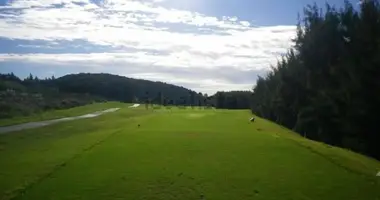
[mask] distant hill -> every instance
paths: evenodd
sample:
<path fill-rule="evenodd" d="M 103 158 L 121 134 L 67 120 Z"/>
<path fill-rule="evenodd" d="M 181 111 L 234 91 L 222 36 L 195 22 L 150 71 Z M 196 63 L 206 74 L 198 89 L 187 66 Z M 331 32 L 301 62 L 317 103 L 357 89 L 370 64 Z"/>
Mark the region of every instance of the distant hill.
<path fill-rule="evenodd" d="M 169 104 L 182 105 L 188 105 L 195 103 L 191 101 L 191 97 L 193 94 L 194 101 L 199 100 L 200 94 L 196 93 L 196 92 L 183 87 L 161 82 L 156 82 L 145 80 L 129 78 L 121 76 L 101 73 L 101 74 L 82 73 L 80 74 L 75 74 L 67 75 L 52 81 L 53 85 L 63 92 L 84 93 L 103 97 L 107 99 L 128 102 L 141 102 L 150 101 L 154 103 L 164 103 L 165 99 Z"/>
<path fill-rule="evenodd" d="M 59 109 L 68 108 L 95 102 L 113 100 L 111 101 L 131 102 L 178 105 L 197 105 L 204 104 L 204 98 L 202 94 L 183 87 L 165 83 L 124 77 L 116 75 L 101 73 L 97 74 L 85 73 L 67 75 L 59 78 L 48 78 L 42 80 L 32 75 L 23 80 L 12 74 L 0 74 L 0 118 L 6 118 L 21 115 L 28 115 L 33 113 L 51 109 Z"/>

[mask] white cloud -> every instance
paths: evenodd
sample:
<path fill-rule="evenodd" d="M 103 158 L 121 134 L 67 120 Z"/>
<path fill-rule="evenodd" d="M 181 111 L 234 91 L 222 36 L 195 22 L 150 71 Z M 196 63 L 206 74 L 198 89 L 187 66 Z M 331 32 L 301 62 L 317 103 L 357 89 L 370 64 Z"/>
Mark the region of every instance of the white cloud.
<path fill-rule="evenodd" d="M 169 68 L 174 69 L 190 68 L 196 70 L 205 70 L 211 74 L 202 81 L 165 72 L 161 77 L 174 77 L 178 83 L 195 80 L 199 83 L 205 83 L 198 88 L 205 91 L 207 87 L 222 90 L 248 83 L 235 83 L 226 81 L 227 77 L 219 77 L 213 76 L 212 70 L 231 70 L 231 72 L 260 71 L 268 69 L 270 64 L 275 64 L 277 53 L 284 53 L 291 44 L 290 38 L 295 35 L 295 26 L 252 27 L 250 22 L 241 20 L 234 16 L 226 16 L 219 19 L 215 17 L 189 11 L 166 8 L 155 4 L 163 0 L 140 1 L 124 0 L 107 0 L 99 4 L 95 4 L 88 0 L 28 0 L 14 0 L 8 5 L 0 7 L 0 37 L 13 39 L 55 41 L 60 40 L 72 41 L 77 40 L 85 40 L 94 45 L 101 45 L 110 46 L 110 52 L 94 54 L 44 54 L 0 55 L 0 60 L 5 61 L 15 60 L 39 63 L 91 63 L 95 66 L 119 63 L 121 75 L 123 73 L 122 64 L 128 63 L 165 69 Z M 114 47 L 118 47 L 118 53 L 111 53 Z M 119 48 L 135 49 L 133 51 L 124 51 Z M 148 79 L 153 79 L 155 75 L 150 75 Z M 156 54 L 148 53 L 155 50 Z M 253 84 L 256 77 L 252 77 Z M 16 12 L 15 8 L 21 9 Z"/>

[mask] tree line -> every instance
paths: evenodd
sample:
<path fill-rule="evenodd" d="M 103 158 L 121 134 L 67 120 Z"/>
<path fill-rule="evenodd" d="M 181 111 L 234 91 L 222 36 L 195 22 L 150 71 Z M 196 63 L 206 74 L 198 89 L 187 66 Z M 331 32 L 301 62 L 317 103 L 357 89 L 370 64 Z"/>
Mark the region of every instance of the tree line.
<path fill-rule="evenodd" d="M 219 109 L 249 109 L 250 107 L 252 95 L 253 93 L 250 91 L 232 91 L 224 92 L 220 91 L 216 93 L 216 94 L 212 96 L 212 101 L 214 106 Z"/>
<path fill-rule="evenodd" d="M 350 3 L 346 1 L 343 7 L 338 9 L 328 4 L 323 11 L 316 4 L 305 7 L 303 19 L 299 20 L 296 37 L 294 39 L 294 44 L 265 77 L 259 77 L 255 87 L 252 102 L 252 112 L 258 115 L 294 130 L 307 138 L 350 149 L 380 159 L 380 136 L 378 123 L 379 119 L 378 114 L 380 110 L 380 10 L 379 1 L 375 0 L 362 1 L 358 10 Z"/>

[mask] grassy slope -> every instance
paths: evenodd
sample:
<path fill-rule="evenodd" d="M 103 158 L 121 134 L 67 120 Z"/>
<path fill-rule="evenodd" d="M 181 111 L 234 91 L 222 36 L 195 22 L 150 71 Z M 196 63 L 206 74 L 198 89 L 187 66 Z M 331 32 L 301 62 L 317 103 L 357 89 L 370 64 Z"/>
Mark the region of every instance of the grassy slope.
<path fill-rule="evenodd" d="M 380 199 L 380 179 L 374 176 L 380 168 L 379 162 L 341 149 L 305 140 L 283 128 L 260 118 L 254 123 L 248 123 L 249 115 L 248 111 L 200 110 L 180 109 L 147 111 L 142 108 L 130 109 L 125 106 L 122 110 L 95 118 L 64 123 L 42 128 L 4 135 L 0 135 L 0 199 L 58 199 L 160 199 L 164 200 L 175 199 L 291 199 Z M 139 129 L 136 124 L 142 124 Z"/>
<path fill-rule="evenodd" d="M 53 110 L 28 116 L 21 116 L 12 118 L 4 119 L 0 119 L 0 126 L 5 126 L 18 124 L 35 121 L 39 121 L 66 117 L 77 116 L 87 114 L 98 111 L 110 108 L 114 108 L 119 106 L 122 104 L 118 102 L 108 102 L 106 103 L 97 103 L 63 110 Z"/>

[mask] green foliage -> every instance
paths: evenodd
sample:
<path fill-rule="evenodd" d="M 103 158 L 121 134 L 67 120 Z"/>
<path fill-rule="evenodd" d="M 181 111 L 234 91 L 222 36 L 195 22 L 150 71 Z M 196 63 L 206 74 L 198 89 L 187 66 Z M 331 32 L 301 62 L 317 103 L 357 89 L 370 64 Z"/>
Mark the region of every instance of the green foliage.
<path fill-rule="evenodd" d="M 214 95 L 211 97 L 214 104 L 216 108 L 227 109 L 249 109 L 250 107 L 252 92 L 248 91 L 231 91 L 229 92 L 218 92 Z"/>
<path fill-rule="evenodd" d="M 302 135 L 308 138 L 351 149 L 380 159 L 380 137 L 378 125 L 378 110 L 380 110 L 380 24 L 380 7 L 378 1 L 371 0 L 362 2 L 360 11 L 356 11 L 350 3 L 346 2 L 344 8 L 338 10 L 328 5 L 323 13 L 316 5 L 305 8 L 305 16 L 298 26 L 297 36 L 294 40 L 295 44 L 266 77 L 259 77 L 255 87 L 252 103 L 252 111 L 258 115 L 295 130 Z"/>

